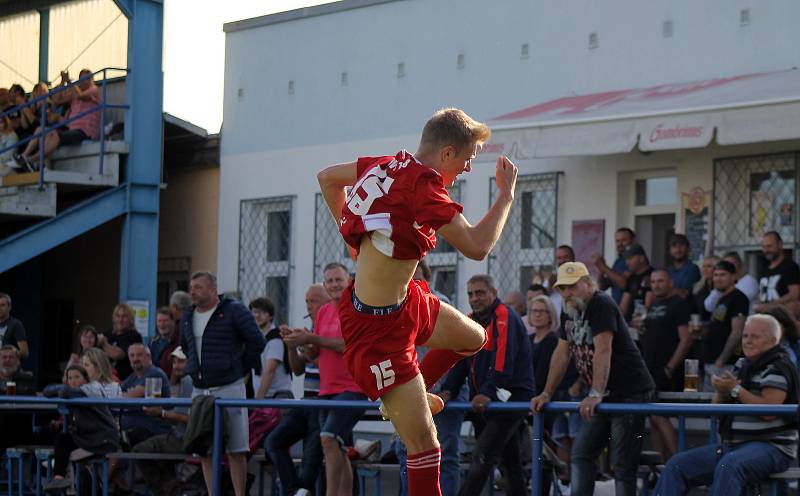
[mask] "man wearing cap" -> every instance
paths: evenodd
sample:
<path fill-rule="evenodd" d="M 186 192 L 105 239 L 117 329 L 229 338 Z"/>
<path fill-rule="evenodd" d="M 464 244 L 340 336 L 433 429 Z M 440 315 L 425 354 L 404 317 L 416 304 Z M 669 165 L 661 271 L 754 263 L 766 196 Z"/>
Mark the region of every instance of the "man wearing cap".
<path fill-rule="evenodd" d="M 615 489 L 617 495 L 636 495 L 636 475 L 644 434 L 644 417 L 631 414 L 609 416 L 596 413 L 596 406 L 602 402 L 647 402 L 652 400 L 655 386 L 640 354 L 632 340 L 622 314 L 610 296 L 600 291 L 584 264 L 577 261 L 561 265 L 556 284 L 564 299 L 564 309 L 558 345 L 553 355 L 544 392 L 531 400 L 531 409 L 538 414 L 554 394 L 564 375 L 571 356 L 581 377 L 591 388 L 589 394 L 579 405 L 579 413 L 585 420 L 572 446 L 570 494 L 585 495 L 593 494 L 597 458 L 606 446 L 610 445 L 616 482 Z"/>
<path fill-rule="evenodd" d="M 673 293 L 685 299 L 689 297 L 695 284 L 701 279 L 700 269 L 694 263 L 689 260 L 690 245 L 688 237 L 683 234 L 674 234 L 669 241 L 670 256 L 672 260 L 672 265 L 668 266 L 667 270 L 672 281 Z"/>
<path fill-rule="evenodd" d="M 704 391 L 714 391 L 711 381 L 712 375 L 721 375 L 726 371 L 730 371 L 736 360 L 736 349 L 740 342 L 745 320 L 749 312 L 749 301 L 746 295 L 736 287 L 736 278 L 737 270 L 734 264 L 723 259 L 715 265 L 713 274 L 714 288 L 721 294 L 712 313 L 711 318 L 702 341 L 701 357 L 704 364 Z"/>
<path fill-rule="evenodd" d="M 154 436 L 135 445 L 131 451 L 139 453 L 154 453 L 177 454 L 183 453 L 182 439 L 188 419 L 188 407 L 178 407 L 173 410 L 166 410 L 161 407 L 143 407 L 144 412 L 149 416 L 161 418 L 174 425 L 168 433 Z M 165 496 L 179 493 L 180 483 L 175 477 L 175 463 L 162 460 L 136 460 L 137 465 L 155 496 Z M 170 355 L 171 361 L 171 372 L 170 377 L 171 391 L 179 393 L 173 397 L 183 398 L 190 398 L 193 389 L 191 377 L 184 374 L 187 358 L 179 345 Z"/>
<path fill-rule="evenodd" d="M 637 301 L 641 304 L 648 308 L 652 298 L 650 283 L 650 276 L 653 269 L 650 264 L 645 251 L 641 245 L 635 243 L 627 247 L 623 254 L 630 271 L 619 307 L 625 317 L 626 321 L 630 322 L 634 312 Z"/>

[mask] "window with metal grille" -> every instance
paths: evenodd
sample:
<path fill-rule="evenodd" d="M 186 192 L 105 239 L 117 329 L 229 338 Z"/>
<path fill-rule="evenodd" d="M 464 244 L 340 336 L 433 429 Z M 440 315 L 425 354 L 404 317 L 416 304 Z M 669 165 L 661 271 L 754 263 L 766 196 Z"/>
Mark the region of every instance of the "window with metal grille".
<path fill-rule="evenodd" d="M 543 270 L 552 270 L 557 242 L 556 237 L 559 173 L 547 173 L 521 176 L 517 180 L 515 197 L 508 220 L 501 236 L 488 258 L 488 272 L 494 279 L 501 294 L 513 290 L 525 291 L 532 281 L 535 274 Z M 498 192 L 495 179 L 490 178 L 490 206 Z"/>
<path fill-rule="evenodd" d="M 458 303 L 458 288 L 459 266 L 463 256 L 451 245 L 439 235 L 437 233 L 437 246 L 427 254 L 425 260 L 431 269 L 432 275 L 430 283 L 431 288 L 446 296 L 455 307 Z M 448 188 L 449 194 L 453 201 L 461 203 L 461 190 L 463 181 L 457 181 L 452 187 Z"/>
<path fill-rule="evenodd" d="M 718 159 L 714 163 L 713 224 L 712 249 L 716 253 L 734 250 L 742 252 L 759 251 L 762 235 L 769 231 L 777 231 L 782 238 L 786 249 L 796 250 L 798 162 L 798 152 Z"/>
<path fill-rule="evenodd" d="M 287 322 L 289 311 L 289 299 L 291 268 L 291 229 L 293 197 L 277 197 L 242 201 L 240 205 L 239 266 L 238 290 L 243 303 L 248 304 L 251 300 L 261 296 L 267 296 L 275 305 L 276 309 L 275 322 L 279 324 Z"/>

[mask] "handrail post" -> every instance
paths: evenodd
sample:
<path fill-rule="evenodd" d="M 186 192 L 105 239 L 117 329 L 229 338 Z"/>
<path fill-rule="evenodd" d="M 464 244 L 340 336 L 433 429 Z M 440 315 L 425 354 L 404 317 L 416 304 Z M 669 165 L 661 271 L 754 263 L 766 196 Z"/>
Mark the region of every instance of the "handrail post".
<path fill-rule="evenodd" d="M 102 90 L 102 96 L 100 106 L 100 127 L 99 132 L 100 136 L 100 150 L 99 171 L 99 175 L 102 176 L 104 172 L 104 161 L 105 139 L 105 108 L 107 97 L 107 91 L 106 80 L 107 78 L 106 69 L 103 69 L 103 79 L 101 84 Z"/>
<path fill-rule="evenodd" d="M 678 452 L 682 452 L 686 449 L 685 445 L 686 431 L 686 417 L 681 414 L 678 418 Z"/>
<path fill-rule="evenodd" d="M 542 492 L 542 459 L 543 445 L 544 423 L 544 410 L 539 414 L 533 414 L 533 421 L 532 455 L 531 464 L 531 496 L 541 496 Z"/>
<path fill-rule="evenodd" d="M 45 156 L 45 151 L 44 151 L 46 139 L 46 133 L 44 132 L 47 128 L 46 112 L 47 102 L 46 98 L 41 102 L 40 131 L 41 135 L 39 139 L 39 185 L 38 187 L 40 191 L 44 189 L 44 172 L 45 168 L 44 164 Z"/>
<path fill-rule="evenodd" d="M 212 496 L 219 496 L 221 493 L 221 468 L 222 446 L 222 423 L 223 407 L 215 399 L 214 414 L 214 422 L 212 456 Z"/>

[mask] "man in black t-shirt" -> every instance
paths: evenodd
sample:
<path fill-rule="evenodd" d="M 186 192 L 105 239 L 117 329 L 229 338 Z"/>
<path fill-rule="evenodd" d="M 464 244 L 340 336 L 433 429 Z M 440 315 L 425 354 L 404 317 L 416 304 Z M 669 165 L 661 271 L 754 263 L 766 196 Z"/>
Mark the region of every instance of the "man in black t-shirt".
<path fill-rule="evenodd" d="M 762 241 L 762 251 L 769 264 L 767 268 L 759 278 L 759 299 L 761 303 L 754 308 L 758 312 L 762 312 L 779 305 L 796 305 L 800 299 L 800 267 L 793 261 L 785 256 L 782 239 L 777 232 L 772 231 L 764 234 Z"/>
<path fill-rule="evenodd" d="M 11 297 L 5 293 L 0 293 L 0 346 L 7 345 L 11 345 L 17 348 L 21 359 L 27 358 L 29 354 L 29 349 L 24 326 L 21 321 L 11 316 L 10 312 L 12 308 L 11 303 Z"/>
<path fill-rule="evenodd" d="M 623 255 L 630 270 L 630 274 L 627 279 L 622 299 L 619 305 L 620 309 L 628 322 L 632 319 L 637 302 L 649 307 L 648 294 L 651 290 L 650 285 L 650 275 L 653 269 L 651 267 L 645 251 L 641 245 L 634 243 L 627 248 Z"/>
<path fill-rule="evenodd" d="M 736 359 L 736 350 L 740 342 L 745 320 L 749 312 L 749 301 L 746 295 L 735 287 L 737 269 L 732 263 L 722 260 L 715 265 L 713 277 L 715 289 L 719 291 L 721 295 L 711 315 L 711 319 L 702 341 L 701 357 L 704 365 L 704 391 L 715 391 L 711 383 L 711 377 L 732 370 L 732 366 Z"/>
<path fill-rule="evenodd" d="M 640 339 L 643 358 L 648 369 L 656 384 L 657 391 L 682 391 L 683 371 L 683 361 L 692 345 L 693 340 L 688 328 L 690 314 L 687 300 L 673 293 L 672 280 L 668 271 L 664 269 L 654 269 L 651 275 L 651 285 L 654 298 L 644 321 L 644 331 Z M 659 442 L 654 444 L 662 447 L 666 460 L 677 451 L 677 436 L 672 424 L 665 416 L 650 416 L 653 427 L 651 432 Z"/>
<path fill-rule="evenodd" d="M 620 310 L 609 296 L 599 291 L 584 264 L 572 261 L 559 267 L 556 285 L 565 300 L 559 343 L 553 355 L 544 391 L 531 400 L 531 408 L 536 414 L 548 402 L 561 382 L 571 355 L 579 374 L 592 389 L 579 406 L 579 412 L 585 421 L 572 447 L 572 465 L 570 487 L 572 494 L 593 494 L 596 469 L 596 460 L 608 443 L 614 455 L 613 466 L 616 480 L 616 494 L 633 496 L 636 492 L 636 474 L 644 433 L 644 417 L 630 414 L 610 416 L 596 413 L 596 406 L 603 401 L 616 402 L 647 402 L 653 399 L 654 383 L 637 348 L 634 344 Z"/>

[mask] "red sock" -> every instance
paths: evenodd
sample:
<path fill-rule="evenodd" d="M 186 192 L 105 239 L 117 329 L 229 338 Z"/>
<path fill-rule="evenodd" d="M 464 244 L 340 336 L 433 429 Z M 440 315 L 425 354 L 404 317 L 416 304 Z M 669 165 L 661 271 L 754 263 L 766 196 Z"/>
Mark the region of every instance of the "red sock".
<path fill-rule="evenodd" d="M 428 390 L 442 377 L 459 361 L 469 355 L 467 355 L 450 350 L 442 349 L 429 349 L 418 366 L 425 382 L 425 389 Z"/>
<path fill-rule="evenodd" d="M 408 454 L 407 462 L 408 496 L 441 496 L 441 491 L 439 482 L 441 451 L 438 447 L 430 450 L 414 454 Z"/>

